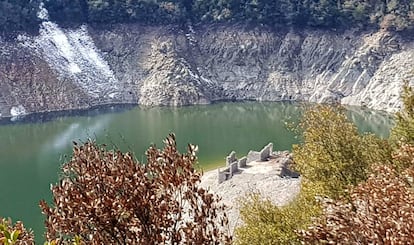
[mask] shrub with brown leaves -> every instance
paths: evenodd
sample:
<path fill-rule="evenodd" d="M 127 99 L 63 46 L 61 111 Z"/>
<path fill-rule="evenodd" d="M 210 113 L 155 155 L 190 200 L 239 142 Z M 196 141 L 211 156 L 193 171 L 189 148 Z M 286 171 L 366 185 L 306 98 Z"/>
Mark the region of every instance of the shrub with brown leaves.
<path fill-rule="evenodd" d="M 219 198 L 198 186 L 202 174 L 195 170 L 194 165 L 197 159 L 195 153 L 194 146 L 189 145 L 187 154 L 178 153 L 174 135 L 171 135 L 164 141 L 165 145 L 163 150 L 150 147 L 146 153 L 147 163 L 139 163 L 128 153 L 124 154 L 119 151 L 109 151 L 89 141 L 81 146 L 74 146 L 72 159 L 63 165 L 62 169 L 63 175 L 59 184 L 52 187 L 53 197 L 53 206 L 51 207 L 44 201 L 40 202 L 41 209 L 46 216 L 47 238 L 51 240 L 67 241 L 76 236 L 81 237 L 82 241 L 88 244 L 216 244 L 231 243 L 231 238 L 228 234 L 228 220 L 223 212 L 224 206 L 218 204 Z"/>
<path fill-rule="evenodd" d="M 393 153 L 393 165 L 396 166 L 397 170 L 401 171 L 404 170 L 408 171 L 407 167 L 413 169 L 414 167 L 414 146 L 409 144 L 400 142 L 399 148 Z"/>
<path fill-rule="evenodd" d="M 34 239 L 33 232 L 29 230 L 29 231 L 24 227 L 23 223 L 19 221 L 17 222 L 13 225 L 11 219 L 8 219 L 0 218 L 0 245 L 6 245 L 11 244 L 20 245 L 27 245 L 34 244 Z"/>
<path fill-rule="evenodd" d="M 324 201 L 325 210 L 324 215 L 318 219 L 316 223 L 306 231 L 301 232 L 303 240 L 306 244 L 319 244 L 323 243 L 336 244 L 412 244 L 414 241 L 414 192 L 412 186 L 412 180 L 414 176 L 414 170 L 410 168 L 400 174 L 390 167 L 382 165 L 375 168 L 374 172 L 365 183 L 361 183 L 351 191 L 350 200 L 332 201 Z"/>

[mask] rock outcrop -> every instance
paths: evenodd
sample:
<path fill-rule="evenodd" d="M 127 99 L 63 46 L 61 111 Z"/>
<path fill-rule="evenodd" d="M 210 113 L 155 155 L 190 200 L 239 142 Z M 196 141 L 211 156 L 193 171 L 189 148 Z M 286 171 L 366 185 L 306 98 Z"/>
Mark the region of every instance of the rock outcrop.
<path fill-rule="evenodd" d="M 60 28 L 50 21 L 44 21 L 39 37 L 20 36 L 13 42 L 0 40 L 0 117 L 7 117 L 38 112 L 85 108 L 105 104 L 127 103 L 147 105 L 173 105 L 205 104 L 220 100 L 238 100 L 336 102 L 367 107 L 378 110 L 395 111 L 402 107 L 399 96 L 404 79 L 414 85 L 414 42 L 405 37 L 387 32 L 362 32 L 349 30 L 344 32 L 313 30 L 273 30 L 261 26 L 251 27 L 239 25 L 221 25 L 178 28 L 174 26 L 159 27 L 135 25 L 119 25 L 100 27 L 83 26 L 72 30 Z"/>

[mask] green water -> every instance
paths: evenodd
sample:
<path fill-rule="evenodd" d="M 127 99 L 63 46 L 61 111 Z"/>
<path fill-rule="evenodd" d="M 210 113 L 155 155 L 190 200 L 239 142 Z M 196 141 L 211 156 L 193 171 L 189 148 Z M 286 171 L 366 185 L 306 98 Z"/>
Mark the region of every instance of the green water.
<path fill-rule="evenodd" d="M 88 138 L 96 139 L 100 143 L 105 143 L 110 147 L 115 146 L 123 150 L 133 151 L 138 159 L 143 159 L 143 154 L 150 144 L 154 143 L 160 146 L 163 138 L 170 132 L 175 132 L 180 149 L 184 150 L 187 143 L 197 144 L 199 148 L 199 163 L 207 169 L 223 165 L 225 156 L 232 150 L 236 151 L 238 156 L 242 156 L 252 149 L 258 149 L 270 142 L 274 142 L 274 150 L 289 150 L 297 140 L 285 127 L 285 121 L 297 121 L 302 110 L 300 106 L 287 103 L 269 103 L 246 102 L 242 103 L 221 103 L 212 105 L 175 108 L 156 108 L 146 109 L 134 108 L 126 110 L 94 110 L 69 116 L 50 114 L 32 117 L 23 122 L 0 124 L 0 216 L 10 217 L 14 220 L 21 220 L 34 230 L 38 241 L 42 241 L 43 227 L 43 217 L 38 206 L 39 199 L 50 200 L 50 183 L 57 183 L 59 166 L 65 159 L 65 155 L 70 155 L 72 141 L 84 141 Z M 356 108 L 350 108 L 349 115 L 362 131 L 373 132 L 386 138 L 393 121 L 388 116 L 378 112 L 366 111 Z"/>

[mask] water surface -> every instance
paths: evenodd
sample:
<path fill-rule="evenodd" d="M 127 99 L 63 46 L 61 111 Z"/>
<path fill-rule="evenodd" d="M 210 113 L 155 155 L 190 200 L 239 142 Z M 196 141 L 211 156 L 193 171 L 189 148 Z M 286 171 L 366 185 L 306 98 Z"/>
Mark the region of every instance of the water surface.
<path fill-rule="evenodd" d="M 29 227 L 33 228 L 39 242 L 43 231 L 43 217 L 37 204 L 40 199 L 50 200 L 50 184 L 58 181 L 59 166 L 70 156 L 72 141 L 83 141 L 90 138 L 125 151 L 132 151 L 139 160 L 144 159 L 144 153 L 150 144 L 154 143 L 160 146 L 163 139 L 171 132 L 175 133 L 181 151 L 185 150 L 186 143 L 198 144 L 199 148 L 199 162 L 202 167 L 208 169 L 223 165 L 225 156 L 234 149 L 239 157 L 243 156 L 251 149 L 257 150 L 268 143 L 273 141 L 275 150 L 289 150 L 297 140 L 292 133 L 285 128 L 285 121 L 297 121 L 302 110 L 300 106 L 288 103 L 270 103 L 244 102 L 242 103 L 220 103 L 212 105 L 171 108 L 164 107 L 147 109 L 135 108 L 123 110 L 115 109 L 93 110 L 80 113 L 35 115 L 13 123 L 1 122 L 0 129 L 0 216 L 10 217 L 14 220 L 21 220 Z M 386 138 L 393 122 L 388 115 L 373 111 L 350 108 L 348 115 L 359 127 L 361 131 L 374 133 Z"/>

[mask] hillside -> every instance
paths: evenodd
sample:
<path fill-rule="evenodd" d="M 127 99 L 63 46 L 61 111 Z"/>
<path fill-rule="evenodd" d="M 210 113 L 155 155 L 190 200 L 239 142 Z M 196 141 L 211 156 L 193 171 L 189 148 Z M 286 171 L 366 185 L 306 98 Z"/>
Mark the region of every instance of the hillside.
<path fill-rule="evenodd" d="M 219 100 L 234 100 L 340 102 L 346 104 L 359 105 L 381 110 L 394 111 L 400 107 L 399 93 L 404 79 L 413 82 L 412 66 L 414 67 L 414 42 L 400 35 L 384 31 L 374 32 L 349 31 L 341 32 L 301 29 L 285 29 L 275 30 L 260 26 L 232 25 L 202 25 L 181 29 L 176 26 L 147 26 L 135 24 L 120 24 L 98 28 L 84 25 L 78 28 L 65 29 L 50 21 L 44 21 L 39 36 L 21 35 L 13 41 L 0 41 L 0 112 L 2 117 L 38 112 L 86 108 L 97 105 L 121 103 L 138 103 L 144 105 L 182 105 L 208 103 Z"/>
<path fill-rule="evenodd" d="M 70 26 L 76 26 L 80 24 L 94 24 L 135 23 L 157 25 L 173 24 L 182 25 L 189 23 L 196 24 L 205 23 L 226 23 L 239 22 L 262 25 L 285 27 L 307 27 L 348 29 L 353 28 L 382 28 L 400 31 L 413 29 L 414 19 L 414 2 L 406 0 L 382 0 L 378 1 L 368 0 L 304 0 L 300 1 L 294 0 L 227 0 L 223 1 L 205 0 L 137 0 L 133 1 L 117 0 L 56 0 L 52 1 L 30 0 L 9 0 L 0 2 L 0 33 L 13 36 L 19 31 L 29 31 L 36 32 L 40 21 L 36 13 L 43 4 L 49 11 L 51 20 L 61 25 Z"/>
<path fill-rule="evenodd" d="M 219 20 L 217 16 L 207 21 L 193 19 L 202 11 L 194 8 L 203 1 L 192 2 L 191 12 L 187 7 L 186 21 L 168 20 L 150 24 L 146 21 L 119 19 L 108 19 L 105 24 L 91 18 L 94 9 L 88 0 L 86 5 L 76 1 L 71 4 L 82 4 L 75 8 L 71 5 L 61 8 L 56 7 L 66 1 L 57 1 L 27 5 L 20 13 L 35 14 L 39 27 L 36 34 L 17 31 L 25 29 L 16 27 L 13 35 L 0 38 L 0 117 L 11 117 L 40 112 L 90 108 L 96 106 L 110 104 L 173 105 L 205 104 L 223 100 L 292 101 L 331 102 L 362 106 L 380 110 L 395 111 L 400 108 L 400 90 L 404 79 L 413 83 L 414 37 L 409 31 L 411 25 L 407 18 L 406 26 L 399 28 L 392 23 L 380 29 L 373 27 L 362 29 L 355 21 L 348 29 L 338 23 L 327 26 L 314 25 L 309 22 L 317 9 L 322 10 L 316 2 L 300 11 L 312 10 L 301 26 L 298 16 L 295 21 L 287 19 L 290 9 L 276 19 L 280 24 L 260 21 L 240 21 L 247 15 L 246 8 L 240 9 L 241 13 L 225 20 Z M 122 12 L 130 5 L 99 5 L 111 15 L 116 9 Z M 400 15 L 412 13 L 409 4 L 394 8 Z M 336 8 L 340 7 L 337 14 L 345 15 L 345 4 L 350 1 L 338 1 Z M 65 22 L 64 16 L 70 10 L 75 11 L 71 23 Z M 262 13 L 270 3 L 265 1 L 254 15 Z M 12 28 L 16 16 L 7 20 Z M 392 13 L 389 0 L 386 13 Z M 214 9 L 204 10 L 210 13 L 220 6 L 212 5 Z M 82 12 L 85 18 L 76 19 Z M 400 11 L 403 6 L 407 7 L 406 12 Z M 57 10 L 65 12 L 57 16 Z M 11 4 L 7 6 L 12 9 L 16 6 Z M 15 23 L 30 23 L 24 20 Z M 367 12 L 377 10 L 377 6 Z"/>

